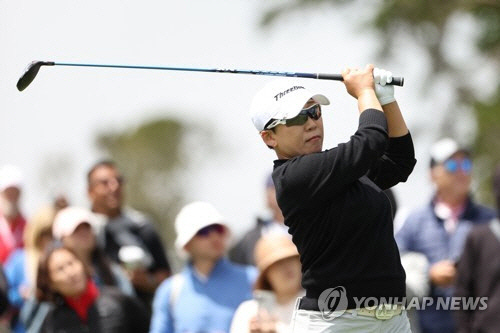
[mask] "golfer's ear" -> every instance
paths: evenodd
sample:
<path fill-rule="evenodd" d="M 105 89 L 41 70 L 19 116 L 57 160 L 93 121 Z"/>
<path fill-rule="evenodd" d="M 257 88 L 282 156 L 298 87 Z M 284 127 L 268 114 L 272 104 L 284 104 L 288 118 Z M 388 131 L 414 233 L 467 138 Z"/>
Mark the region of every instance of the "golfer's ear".
<path fill-rule="evenodd" d="M 277 143 L 276 136 L 274 132 L 270 130 L 265 130 L 260 132 L 260 135 L 265 144 L 270 148 L 273 149 L 276 147 Z"/>

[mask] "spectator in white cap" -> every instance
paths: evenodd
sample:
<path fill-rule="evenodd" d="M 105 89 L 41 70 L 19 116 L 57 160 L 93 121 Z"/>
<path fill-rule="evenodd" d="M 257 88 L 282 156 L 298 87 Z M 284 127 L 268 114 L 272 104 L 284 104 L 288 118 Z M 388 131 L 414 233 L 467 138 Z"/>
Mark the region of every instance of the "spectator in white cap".
<path fill-rule="evenodd" d="M 252 297 L 252 288 L 256 275 L 255 267 L 234 264 L 225 258 L 229 230 L 224 218 L 211 203 L 197 201 L 184 206 L 177 216 L 175 222 L 177 237 L 175 244 L 177 249 L 188 256 L 188 263 L 181 272 L 167 279 L 160 285 L 155 294 L 150 332 L 162 333 L 199 332 L 213 333 L 218 332 L 229 332 L 231 321 L 235 311 L 240 303 Z"/>
<path fill-rule="evenodd" d="M 456 264 L 462 253 L 466 237 L 472 226 L 491 220 L 496 214 L 493 210 L 476 203 L 471 196 L 472 168 L 471 152 L 451 138 L 443 138 L 431 146 L 430 153 L 430 172 L 431 180 L 435 187 L 434 195 L 428 204 L 411 212 L 396 234 L 396 239 L 401 253 L 415 252 L 424 254 L 430 266 L 428 270 L 428 277 L 430 284 L 430 297 L 451 297 L 453 293 L 453 287 L 456 277 Z M 423 333 L 430 332 L 455 332 L 456 326 L 451 311 L 437 310 L 436 303 L 418 312 L 421 329 Z"/>
<path fill-rule="evenodd" d="M 120 289 L 124 293 L 130 295 L 135 295 L 133 287 L 123 269 L 117 264 L 110 261 L 102 249 L 98 246 L 95 233 L 92 227 L 94 216 L 89 209 L 73 206 L 62 209 L 57 213 L 52 228 L 54 239 L 61 241 L 64 246 L 74 251 L 88 267 L 90 267 L 92 276 L 98 287 L 106 286 L 114 286 Z"/>
<path fill-rule="evenodd" d="M 16 166 L 10 165 L 5 165 L 0 170 L 0 262 L 4 263 L 10 254 L 14 249 L 24 247 L 23 237 L 26 221 L 21 212 L 20 205 L 20 200 L 23 181 L 23 177 L 21 171 Z"/>

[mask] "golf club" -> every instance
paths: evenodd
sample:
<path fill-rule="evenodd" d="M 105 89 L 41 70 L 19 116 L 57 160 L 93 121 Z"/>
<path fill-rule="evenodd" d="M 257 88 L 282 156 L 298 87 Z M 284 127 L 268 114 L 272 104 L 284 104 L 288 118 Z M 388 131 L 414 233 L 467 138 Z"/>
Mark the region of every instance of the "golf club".
<path fill-rule="evenodd" d="M 71 63 L 63 63 L 47 61 L 32 61 L 27 67 L 25 71 L 18 81 L 16 86 L 19 91 L 25 90 L 35 78 L 41 66 L 68 66 L 91 67 L 117 68 L 140 69 L 162 70 L 177 71 L 205 72 L 218 73 L 248 74 L 274 76 L 294 77 L 343 81 L 342 74 L 303 73 L 295 72 L 283 72 L 271 71 L 249 70 L 221 69 L 178 67 L 145 66 L 131 65 L 99 64 Z M 404 77 L 393 77 L 391 85 L 403 86 L 404 82 Z"/>

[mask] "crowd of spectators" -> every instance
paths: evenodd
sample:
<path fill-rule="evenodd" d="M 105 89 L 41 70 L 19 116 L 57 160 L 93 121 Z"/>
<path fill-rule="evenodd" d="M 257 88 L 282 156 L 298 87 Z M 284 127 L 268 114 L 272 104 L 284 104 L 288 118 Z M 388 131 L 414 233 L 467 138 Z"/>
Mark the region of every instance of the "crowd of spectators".
<path fill-rule="evenodd" d="M 90 169 L 87 176 L 90 207 L 77 207 L 60 198 L 42 207 L 31 217 L 25 217 L 20 206 L 24 184 L 21 170 L 11 165 L 0 168 L 0 310 L 4 327 L 16 333 L 65 331 L 175 333 L 180 332 L 287 333 L 297 297 L 303 296 L 300 258 L 276 201 L 275 189 L 271 177 L 266 178 L 263 194 L 269 213 L 266 217 L 257 218 L 256 224 L 237 239 L 232 238 L 228 221 L 211 203 L 198 201 L 189 203 L 178 212 L 175 222 L 175 253 L 168 253 L 153 223 L 145 214 L 124 205 L 124 177 L 113 161 L 100 161 Z M 454 311 L 440 309 L 435 305 L 409 312 L 412 332 L 495 332 L 500 326 L 500 262 L 497 252 L 500 248 L 500 223 L 497 216 L 500 209 L 500 165 L 493 173 L 493 189 L 497 207 L 489 208 L 477 202 L 471 187 L 473 160 L 472 152 L 448 137 L 435 143 L 429 152 L 429 174 L 435 191 L 425 206 L 412 208 L 395 231 L 395 237 L 406 273 L 407 298 L 487 297 L 487 309 L 462 309 Z M 172 272 L 167 258 L 176 255 L 185 262 L 181 271 Z M 394 191 L 388 190 L 394 216 L 398 214 L 397 198 Z"/>

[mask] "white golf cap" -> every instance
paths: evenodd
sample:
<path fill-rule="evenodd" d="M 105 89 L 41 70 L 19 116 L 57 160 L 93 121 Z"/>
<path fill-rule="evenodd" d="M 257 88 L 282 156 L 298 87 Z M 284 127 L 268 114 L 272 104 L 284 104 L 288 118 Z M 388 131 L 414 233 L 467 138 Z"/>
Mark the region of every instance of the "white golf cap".
<path fill-rule="evenodd" d="M 463 152 L 469 155 L 469 150 L 461 146 L 454 140 L 450 138 L 443 138 L 434 143 L 431 147 L 430 152 L 431 162 L 431 166 L 436 164 L 440 164 L 444 162 L 457 152 Z"/>
<path fill-rule="evenodd" d="M 0 170 L 0 191 L 3 191 L 8 188 L 11 187 L 21 188 L 23 184 L 23 176 L 21 170 L 17 167 L 13 165 L 4 165 Z"/>
<path fill-rule="evenodd" d="M 307 102 L 311 98 L 321 105 L 326 105 L 330 104 L 329 100 L 323 95 L 319 94 L 315 94 L 305 88 L 303 84 L 295 80 L 285 79 L 275 79 L 264 86 L 254 97 L 250 109 L 250 114 L 254 125 L 258 131 L 262 131 L 267 123 L 272 119 L 289 119 L 298 115 Z"/>
<path fill-rule="evenodd" d="M 72 234 L 81 223 L 87 223 L 92 227 L 94 217 L 92 212 L 85 208 L 72 206 L 63 209 L 58 212 L 56 216 L 52 227 L 52 231 L 54 238 L 59 240 L 66 236 L 68 236 Z"/>
<path fill-rule="evenodd" d="M 181 210 L 176 217 L 175 222 L 175 228 L 177 235 L 175 243 L 176 247 L 181 251 L 187 243 L 193 238 L 200 229 L 213 224 L 220 224 L 228 228 L 224 221 L 225 219 L 213 205 L 209 203 L 200 201 L 196 201 L 186 205 Z"/>

